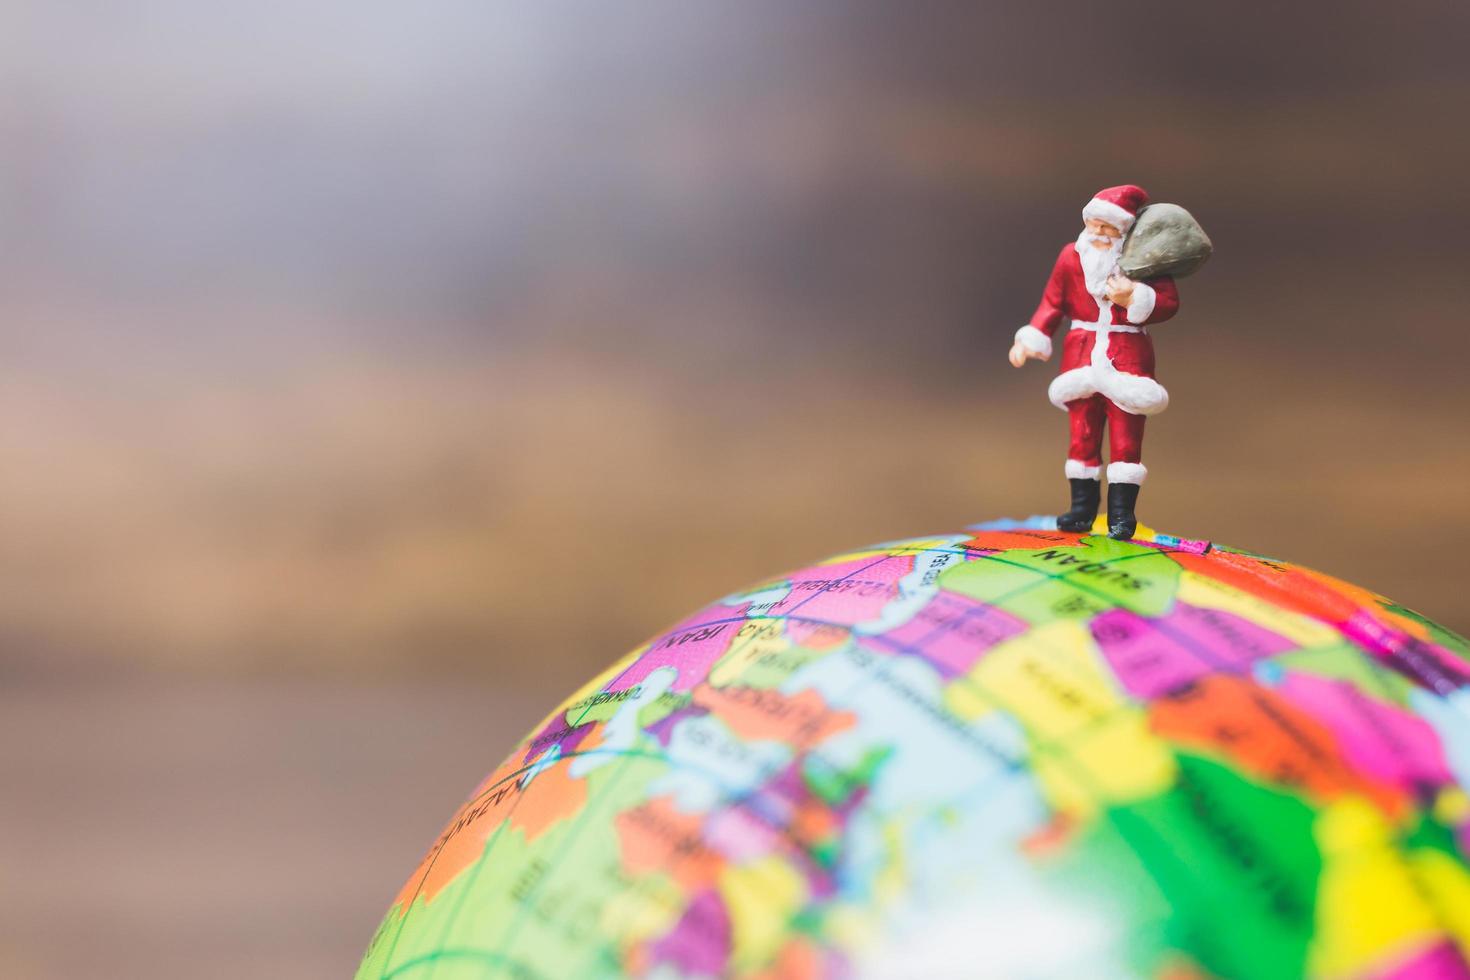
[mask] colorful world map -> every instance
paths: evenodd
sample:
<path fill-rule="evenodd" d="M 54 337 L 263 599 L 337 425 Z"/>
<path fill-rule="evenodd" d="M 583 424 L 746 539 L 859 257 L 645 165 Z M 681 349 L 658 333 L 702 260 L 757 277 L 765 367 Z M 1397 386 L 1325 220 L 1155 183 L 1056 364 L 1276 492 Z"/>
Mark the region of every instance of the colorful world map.
<path fill-rule="evenodd" d="M 640 646 L 558 707 L 466 798 L 391 905 L 359 966 L 358 978 L 817 977 L 1470 977 L 1470 649 L 1465 640 L 1381 596 L 1296 565 L 1142 529 L 1131 543 L 1061 532 L 1040 518 L 867 547 L 725 596 Z"/>

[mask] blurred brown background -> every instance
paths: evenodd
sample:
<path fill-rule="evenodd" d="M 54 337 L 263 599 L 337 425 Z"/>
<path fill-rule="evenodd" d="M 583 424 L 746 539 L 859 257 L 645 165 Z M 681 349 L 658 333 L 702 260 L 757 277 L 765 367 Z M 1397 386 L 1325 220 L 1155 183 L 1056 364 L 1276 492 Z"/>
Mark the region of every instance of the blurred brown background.
<path fill-rule="evenodd" d="M 1183 287 L 1182 315 L 1155 333 L 1172 408 L 1149 426 L 1144 521 L 1309 564 L 1385 593 L 1463 632 L 1470 628 L 1464 557 L 1470 547 L 1465 240 L 1470 228 L 1470 6 L 1453 2 L 1246 4 L 509 3 L 306 0 L 270 5 L 51 3 L 0 2 L 0 780 L 0 973 L 7 977 L 346 976 L 388 902 L 455 802 L 558 696 L 689 608 L 763 576 L 853 545 L 1060 508 L 1066 420 L 1044 398 L 1054 364 L 1013 371 L 1004 354 L 1093 190 L 1127 180 L 1191 209 L 1214 237 L 1217 257 Z"/>

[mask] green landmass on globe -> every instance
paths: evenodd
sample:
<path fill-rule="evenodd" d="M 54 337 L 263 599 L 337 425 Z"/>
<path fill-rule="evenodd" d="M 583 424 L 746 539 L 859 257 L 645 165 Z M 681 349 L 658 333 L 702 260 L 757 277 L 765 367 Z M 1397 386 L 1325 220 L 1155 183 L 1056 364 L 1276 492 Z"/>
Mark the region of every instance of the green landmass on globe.
<path fill-rule="evenodd" d="M 1039 518 L 866 547 L 728 595 L 644 643 L 557 707 L 465 800 L 408 880 L 370 942 L 358 978 L 810 977 L 1470 977 L 1470 648 L 1464 639 L 1375 594 L 1302 567 L 1141 528 L 1133 541 L 1056 531 L 1054 519 Z"/>

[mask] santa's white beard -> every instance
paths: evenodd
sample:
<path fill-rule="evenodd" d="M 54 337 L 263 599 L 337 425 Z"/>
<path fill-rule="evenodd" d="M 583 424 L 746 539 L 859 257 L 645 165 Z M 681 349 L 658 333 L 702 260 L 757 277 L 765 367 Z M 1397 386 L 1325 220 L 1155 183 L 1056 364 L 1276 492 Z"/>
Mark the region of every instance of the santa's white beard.
<path fill-rule="evenodd" d="M 1076 246 L 1089 293 L 1099 298 L 1105 295 L 1107 279 L 1117 271 L 1117 267 L 1123 244 L 1123 238 L 1111 239 L 1111 246 L 1107 248 L 1098 248 L 1093 243 L 1095 239 L 1106 240 L 1084 229 L 1077 241 Z"/>

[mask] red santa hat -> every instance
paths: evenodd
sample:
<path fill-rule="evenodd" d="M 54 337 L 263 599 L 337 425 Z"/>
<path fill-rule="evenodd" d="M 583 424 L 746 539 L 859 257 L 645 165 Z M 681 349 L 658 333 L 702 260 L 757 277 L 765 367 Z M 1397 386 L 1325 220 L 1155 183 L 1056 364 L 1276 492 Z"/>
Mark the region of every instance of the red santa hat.
<path fill-rule="evenodd" d="M 1147 192 L 1139 186 L 1124 184 L 1100 190 L 1085 206 L 1082 213 L 1084 220 L 1097 219 L 1109 223 L 1126 233 L 1134 222 L 1139 211 L 1149 203 Z"/>

